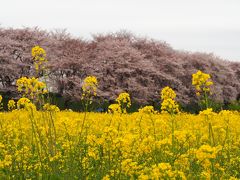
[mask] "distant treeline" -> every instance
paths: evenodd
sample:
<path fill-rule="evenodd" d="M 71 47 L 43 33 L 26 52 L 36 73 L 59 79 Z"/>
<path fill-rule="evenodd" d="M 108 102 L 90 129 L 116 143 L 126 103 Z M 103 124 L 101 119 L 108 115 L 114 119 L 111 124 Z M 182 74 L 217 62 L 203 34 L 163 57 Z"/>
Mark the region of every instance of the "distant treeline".
<path fill-rule="evenodd" d="M 96 106 L 95 111 L 105 110 L 105 104 L 111 103 L 116 98 L 118 94 L 124 91 L 128 92 L 136 106 L 150 105 L 159 106 L 159 101 L 160 91 L 164 86 L 169 86 L 175 90 L 177 94 L 177 101 L 182 104 L 182 108 L 190 108 L 197 106 L 197 98 L 191 83 L 191 75 L 199 69 L 211 75 L 214 83 L 213 96 L 214 101 L 226 106 L 240 98 L 240 63 L 225 61 L 211 54 L 199 53 L 193 53 L 177 51 L 170 47 L 167 43 L 139 37 L 123 31 L 118 33 L 100 34 L 93 36 L 93 39 L 88 41 L 73 37 L 64 31 L 52 32 L 43 31 L 37 28 L 33 29 L 8 29 L 0 28 L 0 91 L 3 96 L 6 94 L 8 99 L 19 97 L 15 84 L 17 79 L 24 76 L 30 77 L 31 76 L 42 78 L 42 73 L 35 74 L 31 53 L 31 48 L 37 45 L 41 46 L 47 51 L 48 67 L 48 85 L 51 89 L 53 97 L 60 108 L 65 108 L 76 109 L 80 106 L 78 103 L 81 95 L 79 90 L 83 79 L 88 75 L 93 75 L 97 77 L 99 82 L 98 96 L 98 100 L 101 106 Z"/>

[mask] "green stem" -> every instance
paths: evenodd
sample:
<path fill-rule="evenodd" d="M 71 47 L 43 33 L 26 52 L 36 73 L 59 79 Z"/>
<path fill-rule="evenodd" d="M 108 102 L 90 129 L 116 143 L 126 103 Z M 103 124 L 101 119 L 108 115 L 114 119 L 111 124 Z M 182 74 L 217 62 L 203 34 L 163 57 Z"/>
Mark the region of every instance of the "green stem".
<path fill-rule="evenodd" d="M 206 109 L 209 108 L 208 96 L 205 90 L 204 93 L 204 98 Z"/>
<path fill-rule="evenodd" d="M 172 152 L 174 152 L 175 146 L 175 138 L 174 133 L 175 129 L 174 126 L 175 122 L 174 119 L 175 121 L 173 113 L 171 113 L 171 121 L 172 125 L 171 123 L 172 127 Z"/>

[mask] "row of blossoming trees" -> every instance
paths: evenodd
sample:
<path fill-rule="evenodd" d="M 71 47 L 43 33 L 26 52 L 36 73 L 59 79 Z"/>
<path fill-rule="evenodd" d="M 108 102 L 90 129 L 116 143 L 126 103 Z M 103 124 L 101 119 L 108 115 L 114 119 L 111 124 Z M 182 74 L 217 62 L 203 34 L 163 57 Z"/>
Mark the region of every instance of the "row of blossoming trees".
<path fill-rule="evenodd" d="M 113 101 L 120 92 L 126 91 L 131 94 L 132 102 L 131 110 L 136 109 L 134 105 L 149 104 L 159 107 L 159 90 L 166 86 L 170 86 L 178 93 L 177 100 L 181 105 L 184 105 L 183 109 L 196 112 L 199 108 L 196 103 L 197 99 L 194 93 L 194 89 L 191 85 L 191 75 L 198 70 L 210 73 L 214 82 L 214 93 L 212 100 L 228 105 L 229 102 L 239 99 L 238 95 L 240 91 L 239 72 L 240 63 L 233 63 L 226 61 L 220 59 L 214 55 L 202 53 L 194 53 L 175 51 L 171 46 L 166 43 L 139 37 L 126 33 L 114 33 L 103 35 L 95 35 L 91 41 L 86 41 L 62 34 L 48 32 L 32 29 L 4 29 L 0 28 L 0 92 L 4 97 L 4 102 L 12 98 L 17 99 L 19 98 L 16 87 L 16 80 L 22 77 L 30 77 L 34 76 L 42 80 L 42 74 L 36 75 L 30 50 L 34 45 L 39 44 L 44 47 L 47 53 L 48 81 L 51 82 L 51 94 L 63 98 L 58 98 L 58 103 L 59 107 L 77 109 L 71 102 L 76 103 L 80 101 L 79 90 L 81 86 L 82 79 L 88 75 L 94 75 L 99 79 L 98 94 L 98 98 L 102 100 L 109 99 Z"/>
<path fill-rule="evenodd" d="M 32 47 L 32 58 L 33 58 L 36 76 L 42 73 L 44 77 L 41 82 L 38 78 L 32 77 L 22 77 L 17 80 L 17 84 L 18 92 L 22 93 L 22 98 L 17 101 L 16 105 L 14 100 L 10 100 L 8 103 L 8 109 L 12 110 L 16 108 L 20 109 L 21 108 L 32 107 L 37 108 L 33 105 L 37 105 L 41 109 L 60 110 L 55 106 L 50 104 L 50 100 L 48 95 L 47 95 L 49 91 L 46 83 L 47 77 L 47 71 L 46 64 L 48 61 L 46 57 L 46 53 L 44 49 L 39 46 Z M 192 75 L 192 85 L 195 86 L 196 94 L 199 98 L 200 102 L 204 105 L 206 109 L 209 108 L 209 96 L 211 92 L 210 88 L 213 83 L 209 74 L 206 74 L 200 71 L 196 72 L 198 73 Z M 97 96 L 97 90 L 98 82 L 96 76 L 88 76 L 83 80 L 82 87 L 82 93 L 81 97 L 84 107 L 85 112 L 89 110 L 89 106 L 93 103 L 93 98 Z M 161 92 L 161 101 L 162 99 L 161 108 L 161 112 L 167 112 L 171 114 L 175 114 L 179 113 L 179 105 L 175 100 L 176 94 L 172 88 L 168 87 L 163 88 Z M 109 107 L 109 112 L 113 112 L 126 113 L 128 108 L 131 106 L 131 101 L 129 93 L 123 92 L 118 97 L 116 100 L 117 104 L 111 104 Z M 145 110 L 154 112 L 153 106 L 147 106 L 139 111 Z M 0 108 L 2 108 L 2 96 L 0 96 Z"/>

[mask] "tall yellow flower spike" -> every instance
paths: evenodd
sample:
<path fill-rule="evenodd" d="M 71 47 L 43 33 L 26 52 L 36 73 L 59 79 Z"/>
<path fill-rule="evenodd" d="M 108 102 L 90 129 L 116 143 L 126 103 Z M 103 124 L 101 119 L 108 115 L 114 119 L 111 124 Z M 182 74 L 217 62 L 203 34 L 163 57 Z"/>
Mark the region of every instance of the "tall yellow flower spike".
<path fill-rule="evenodd" d="M 162 112 L 167 112 L 171 114 L 174 114 L 179 113 L 179 106 L 175 101 L 174 99 L 176 98 L 176 94 L 173 89 L 167 86 L 166 87 L 162 89 L 161 93 L 161 97 L 162 101 L 161 108 Z"/>
<path fill-rule="evenodd" d="M 166 86 L 166 87 L 162 89 L 161 94 L 161 98 L 162 100 L 171 99 L 175 99 L 176 98 L 176 94 L 173 89 L 168 86 Z"/>
<path fill-rule="evenodd" d="M 196 92 L 196 93 L 199 97 L 202 93 L 209 93 L 210 91 L 210 86 L 214 85 L 213 84 L 213 82 L 211 80 L 211 76 L 209 74 L 203 73 L 203 72 L 199 70 L 200 71 L 196 71 L 198 72 L 192 75 L 192 85 L 195 86 Z"/>
<path fill-rule="evenodd" d="M 46 58 L 46 54 L 45 50 L 41 47 L 40 46 L 36 46 L 32 48 L 32 55 L 34 62 L 35 68 L 38 73 L 40 66 L 43 66 L 40 68 L 44 69 L 45 68 L 44 66 L 44 62 L 45 64 L 48 60 Z"/>
<path fill-rule="evenodd" d="M 16 104 L 14 100 L 9 100 L 8 103 L 8 110 L 11 111 L 15 109 L 16 108 Z"/>
<path fill-rule="evenodd" d="M 119 105 L 120 106 L 123 113 L 126 113 L 126 109 L 130 107 L 131 106 L 131 102 L 130 95 L 128 93 L 124 92 L 122 93 L 120 93 L 117 99 L 116 100 L 116 101 Z"/>
<path fill-rule="evenodd" d="M 82 89 L 83 93 L 82 95 L 82 99 L 87 98 L 85 97 L 96 96 L 97 94 L 97 90 L 98 82 L 96 77 L 94 76 L 89 76 L 85 78 L 83 82 Z"/>

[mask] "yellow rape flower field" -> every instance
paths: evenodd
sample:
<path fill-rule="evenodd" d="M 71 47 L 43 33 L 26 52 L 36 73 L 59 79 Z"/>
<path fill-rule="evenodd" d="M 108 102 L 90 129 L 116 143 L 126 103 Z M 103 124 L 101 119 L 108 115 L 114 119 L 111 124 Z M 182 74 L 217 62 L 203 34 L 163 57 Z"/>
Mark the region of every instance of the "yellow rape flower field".
<path fill-rule="evenodd" d="M 149 111 L 143 111 L 131 114 L 84 113 L 70 112 L 59 112 L 51 111 L 43 112 L 31 110 L 15 110 L 12 112 L 0 113 L 0 175 L 1 179 L 80 179 L 200 179 L 219 179 L 240 178 L 240 128 L 240 114 L 236 112 L 223 111 L 218 114 L 210 113 L 197 115 L 185 114 L 181 114 L 172 116 L 168 114 L 160 114 Z M 209 135 L 209 123 L 212 123 L 212 133 Z"/>
<path fill-rule="evenodd" d="M 0 94 L 0 179 L 70 179 L 104 179 L 138 179 L 146 180 L 151 179 L 155 180 L 162 179 L 240 179 L 240 112 L 224 110 L 215 113 L 209 103 L 213 83 L 210 75 L 199 71 L 192 75 L 192 84 L 196 90 L 196 94 L 203 107 L 199 114 L 190 114 L 182 112 L 176 100 L 177 94 L 169 87 L 163 88 L 158 96 L 161 103 L 160 111 L 156 111 L 153 106 L 146 106 L 133 113 L 127 113 L 131 105 L 131 96 L 126 92 L 120 93 L 115 102 L 108 107 L 108 112 L 102 113 L 89 112 L 89 107 L 97 95 L 98 81 L 97 77 L 91 76 L 86 77 L 82 82 L 81 97 L 84 108 L 84 112 L 73 112 L 69 110 L 60 111 L 58 107 L 50 103 L 50 99 L 46 98 L 48 93 L 47 84 L 34 77 L 21 77 L 16 84 L 21 97 L 17 102 L 9 100 L 7 105 L 8 111 L 3 111 L 3 98 Z M 41 70 L 47 79 L 46 66 L 47 61 L 45 50 L 37 46 L 32 49 L 32 54 L 37 75 Z"/>

